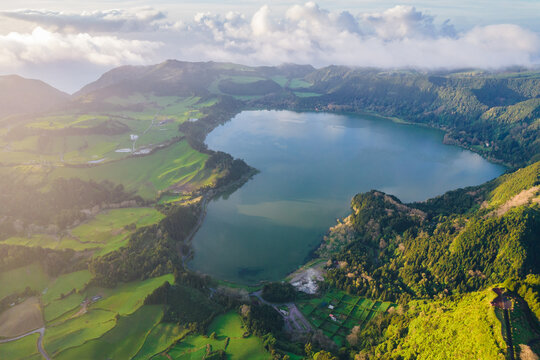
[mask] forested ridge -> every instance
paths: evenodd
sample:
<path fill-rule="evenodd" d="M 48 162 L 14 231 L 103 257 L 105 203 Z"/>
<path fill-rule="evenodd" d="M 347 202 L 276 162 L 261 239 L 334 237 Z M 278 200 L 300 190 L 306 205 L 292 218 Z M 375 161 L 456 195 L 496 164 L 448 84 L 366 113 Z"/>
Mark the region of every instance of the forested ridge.
<path fill-rule="evenodd" d="M 307 98 L 298 102 L 297 107 L 315 108 L 326 111 L 342 111 L 353 112 L 372 111 L 376 113 L 399 118 L 414 123 L 424 124 L 444 129 L 447 133 L 444 141 L 467 147 L 493 160 L 498 160 L 510 165 L 519 167 L 537 160 L 540 152 L 538 120 L 540 116 L 540 78 L 537 73 L 493 74 L 477 71 L 450 73 L 427 73 L 412 71 L 382 71 L 375 69 L 352 69 L 343 67 L 331 66 L 316 71 L 306 76 L 307 81 L 313 83 L 311 90 L 323 94 L 319 97 Z"/>
<path fill-rule="evenodd" d="M 353 294 L 398 302 L 400 310 L 394 314 L 383 316 L 359 333 L 360 341 L 353 346 L 367 358 L 428 358 L 428 354 L 440 356 L 445 352 L 447 356 L 463 345 L 448 339 L 451 350 L 433 347 L 419 348 L 420 342 L 412 346 L 411 341 L 424 341 L 421 337 L 437 337 L 444 322 L 450 327 L 456 326 L 454 321 L 440 315 L 440 311 L 452 313 L 466 312 L 479 304 L 480 299 L 493 297 L 490 287 L 501 286 L 524 299 L 536 324 L 540 318 L 539 296 L 540 290 L 540 161 L 512 173 L 506 174 L 482 185 L 448 192 L 438 197 L 419 203 L 404 204 L 394 197 L 375 190 L 355 196 L 351 202 L 352 213 L 330 230 L 319 250 L 320 255 L 328 257 L 327 283 Z M 504 358 L 504 346 L 492 344 L 492 349 L 500 348 L 500 355 L 492 354 L 490 358 Z M 487 342 L 486 332 L 475 334 Z M 500 334 L 494 334 L 493 341 L 501 341 Z M 427 327 L 413 331 L 414 326 Z M 480 321 L 471 318 L 466 321 Z"/>

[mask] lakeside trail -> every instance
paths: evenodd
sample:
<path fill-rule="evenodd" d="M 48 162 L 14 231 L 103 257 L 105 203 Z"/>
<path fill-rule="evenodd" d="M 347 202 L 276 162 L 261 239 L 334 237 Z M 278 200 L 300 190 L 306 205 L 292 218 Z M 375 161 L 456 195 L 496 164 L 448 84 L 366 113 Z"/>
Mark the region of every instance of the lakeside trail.
<path fill-rule="evenodd" d="M 37 347 L 42 356 L 47 360 L 51 360 L 47 353 L 43 347 L 43 338 L 45 330 L 45 326 L 40 328 L 32 331 L 22 335 L 12 338 L 1 340 L 0 339 L 0 344 L 15 341 L 30 335 L 37 333 L 41 334 L 40 335 L 37 341 Z"/>

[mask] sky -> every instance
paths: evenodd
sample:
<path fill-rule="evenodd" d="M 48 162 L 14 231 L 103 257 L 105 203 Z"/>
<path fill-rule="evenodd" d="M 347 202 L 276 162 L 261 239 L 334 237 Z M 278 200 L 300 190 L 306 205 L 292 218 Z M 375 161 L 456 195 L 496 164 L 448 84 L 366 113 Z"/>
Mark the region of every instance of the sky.
<path fill-rule="evenodd" d="M 536 0 L 468 0 L 391 1 L 387 0 L 342 0 L 310 2 L 245 0 L 241 1 L 221 1 L 209 0 L 195 1 L 161 0 L 156 1 L 64 0 L 0 0 L 0 74 L 18 74 L 25 77 L 40 79 L 64 91 L 72 93 L 110 69 L 123 65 L 149 65 L 172 59 L 191 61 L 224 61 L 252 65 L 278 65 L 284 63 L 310 64 L 319 67 L 330 65 L 365 66 L 387 68 L 445 69 L 478 68 L 494 70 L 515 66 L 538 68 L 540 64 L 540 1 Z"/>

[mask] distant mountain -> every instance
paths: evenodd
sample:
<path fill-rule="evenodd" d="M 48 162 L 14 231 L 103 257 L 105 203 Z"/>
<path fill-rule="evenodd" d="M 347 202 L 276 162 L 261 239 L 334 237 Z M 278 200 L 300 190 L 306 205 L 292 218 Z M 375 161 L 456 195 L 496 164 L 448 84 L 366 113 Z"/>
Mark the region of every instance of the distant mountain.
<path fill-rule="evenodd" d="M 14 114 L 31 113 L 46 111 L 69 101 L 70 95 L 58 90 L 42 81 L 23 78 L 17 75 L 9 75 L 5 76 L 0 76 L 0 118 Z"/>
<path fill-rule="evenodd" d="M 315 70 L 312 66 L 288 64 L 276 67 L 251 67 L 228 63 L 204 62 L 186 62 L 174 60 L 168 60 L 160 64 L 147 66 L 125 66 L 114 69 L 104 74 L 96 81 L 85 86 L 73 96 L 78 97 L 93 94 L 95 98 L 101 99 L 110 96 L 123 96 L 135 93 L 146 93 L 150 92 L 163 96 L 204 96 L 211 92 L 210 86 L 218 80 L 230 77 L 245 76 L 268 78 L 281 75 L 287 78 L 302 78 Z M 280 86 L 275 87 L 269 86 L 270 90 L 277 91 L 281 90 Z"/>
<path fill-rule="evenodd" d="M 169 60 L 159 64 L 147 66 L 124 66 L 107 72 L 96 81 L 84 87 L 74 95 L 77 100 L 72 106 L 90 111 L 118 110 L 127 106 L 111 99 L 139 94 L 151 94 L 157 96 L 168 96 L 212 98 L 233 97 L 244 104 L 245 108 L 255 108 L 358 113 L 372 112 L 380 115 L 398 118 L 413 123 L 419 123 L 446 130 L 445 143 L 459 145 L 479 153 L 490 160 L 501 162 L 511 167 L 520 167 L 540 160 L 540 133 L 537 128 L 540 117 L 540 71 L 492 72 L 474 70 L 429 72 L 410 70 L 389 70 L 333 66 L 317 69 L 309 65 L 293 65 L 252 67 L 228 63 L 206 62 L 186 62 Z"/>

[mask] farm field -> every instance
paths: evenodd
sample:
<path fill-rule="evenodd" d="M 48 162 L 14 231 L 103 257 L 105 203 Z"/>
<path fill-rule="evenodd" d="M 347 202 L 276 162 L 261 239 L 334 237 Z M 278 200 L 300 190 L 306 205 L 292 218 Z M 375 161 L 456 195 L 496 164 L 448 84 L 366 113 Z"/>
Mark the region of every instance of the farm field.
<path fill-rule="evenodd" d="M 58 238 L 49 235 L 41 234 L 34 235 L 30 237 L 11 237 L 1 242 L 5 244 L 26 246 L 30 247 L 37 246 L 45 248 L 58 249 L 72 249 L 76 251 L 91 250 L 96 250 L 96 256 L 105 254 L 119 248 L 127 243 L 129 237 L 137 228 L 157 223 L 165 216 L 153 208 L 139 207 L 141 208 L 129 208 L 105 210 L 97 215 L 91 220 L 72 229 L 69 236 Z M 133 226 L 128 228 L 128 224 Z"/>
<path fill-rule="evenodd" d="M 74 308 L 65 307 L 65 312 L 48 324 L 44 339 L 44 348 L 52 355 L 57 355 L 61 358 L 72 356 L 82 359 L 79 347 L 83 345 L 89 347 L 85 350 L 93 353 L 102 347 L 109 349 L 111 345 L 100 338 L 106 334 L 109 337 L 113 335 L 117 337 L 127 329 L 134 329 L 135 324 L 141 323 L 136 336 L 129 338 L 135 341 L 138 337 L 136 350 L 141 348 L 148 334 L 153 327 L 162 317 L 162 307 L 153 307 L 143 306 L 144 299 L 152 292 L 166 281 L 172 283 L 174 280 L 172 275 L 165 275 L 156 278 L 119 285 L 112 289 L 96 287 L 90 287 L 84 291 L 83 295 L 73 293 L 61 301 L 72 298 L 76 299 Z M 173 335 L 157 337 L 158 344 L 174 338 L 174 331 L 169 330 Z M 87 299 L 86 303 L 77 302 L 81 299 Z M 92 343 L 94 339 L 100 339 L 98 342 Z M 128 349 L 134 344 L 127 344 Z M 142 312 L 138 313 L 141 308 L 145 308 Z"/>
<path fill-rule="evenodd" d="M 217 175 L 206 169 L 205 165 L 208 155 L 200 153 L 191 148 L 186 141 L 181 141 L 156 151 L 148 156 L 128 158 L 121 161 L 85 168 L 59 167 L 52 171 L 51 178 L 71 178 L 76 177 L 85 180 L 92 180 L 99 181 L 108 180 L 114 183 L 123 185 L 128 190 L 134 191 L 143 198 L 150 199 L 155 199 L 161 191 L 173 186 L 188 186 L 192 189 L 211 184 L 215 181 Z"/>
<path fill-rule="evenodd" d="M 264 349 L 261 339 L 252 335 L 246 338 L 241 337 L 245 332 L 239 315 L 234 312 L 229 313 L 218 316 L 210 325 L 207 331 L 208 335 L 215 333 L 215 337 L 199 335 L 189 335 L 167 351 L 166 355 L 159 355 L 152 358 L 153 360 L 172 359 L 176 360 L 197 359 L 201 359 L 206 353 L 207 346 L 210 345 L 211 351 L 220 350 L 225 350 L 228 359 L 238 360 L 245 359 L 262 360 L 267 359 L 271 359 L 271 355 Z M 225 341 L 229 336 L 229 342 Z"/>
<path fill-rule="evenodd" d="M 379 314 L 385 313 L 390 308 L 396 306 L 389 302 L 376 301 L 361 297 L 350 295 L 342 291 L 334 290 L 330 290 L 321 298 L 298 302 L 297 306 L 315 328 L 322 330 L 324 334 L 333 340 L 339 345 L 345 345 L 345 338 L 351 331 L 354 326 L 364 326 L 374 317 Z"/>
<path fill-rule="evenodd" d="M 42 359 L 42 358 L 38 351 L 36 344 L 39 334 L 37 333 L 25 337 L 18 340 L 6 343 L 0 344 L 0 359 L 19 360 L 38 359 Z"/>
<path fill-rule="evenodd" d="M 30 297 L 21 303 L 10 308 L 0 314 L 0 337 L 10 338 L 22 335 L 39 328 L 43 326 L 43 320 L 39 300 L 37 297 Z"/>
<path fill-rule="evenodd" d="M 117 319 L 115 327 L 98 338 L 86 342 L 78 346 L 70 348 L 58 354 L 57 359 L 96 359 L 100 358 L 123 359 L 129 359 L 133 357 L 142 346 L 147 336 L 151 330 L 161 319 L 163 311 L 161 306 L 144 306 L 139 309 L 133 314 L 126 316 L 121 316 Z"/>
<path fill-rule="evenodd" d="M 103 163 L 128 157 L 132 151 L 149 149 L 168 142 L 181 135 L 177 125 L 192 118 L 199 118 L 202 114 L 200 110 L 216 103 L 217 99 L 208 99 L 201 101 L 200 97 L 182 97 L 135 94 L 125 97 L 111 97 L 105 102 L 120 108 L 116 110 L 91 111 L 87 113 L 73 112 L 64 112 L 54 113 L 28 120 L 15 131 L 16 136 L 0 137 L 0 162 L 5 164 L 40 163 L 46 162 L 58 166 L 69 164 Z M 137 137 L 134 142 L 132 135 Z"/>
<path fill-rule="evenodd" d="M 49 276 L 44 272 L 42 267 L 37 263 L 25 266 L 1 273 L 0 274 L 0 293 L 0 299 L 4 298 L 4 297 L 13 293 L 24 291 L 27 286 L 34 290 L 41 291 L 45 289 L 50 280 Z"/>
<path fill-rule="evenodd" d="M 166 349 L 177 341 L 183 338 L 189 331 L 175 324 L 165 323 L 159 323 L 152 329 L 146 338 L 144 343 L 133 359 L 134 360 L 146 360 L 158 353 L 165 351 Z"/>

